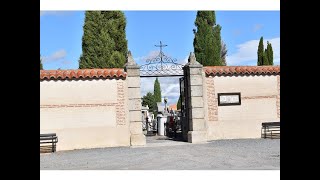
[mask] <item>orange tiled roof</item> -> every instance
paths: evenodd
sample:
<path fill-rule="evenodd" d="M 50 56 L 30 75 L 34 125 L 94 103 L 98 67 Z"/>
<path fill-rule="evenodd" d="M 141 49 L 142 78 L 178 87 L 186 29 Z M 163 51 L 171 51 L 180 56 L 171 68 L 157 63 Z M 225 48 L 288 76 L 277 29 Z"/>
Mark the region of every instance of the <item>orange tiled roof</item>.
<path fill-rule="evenodd" d="M 40 80 L 51 79 L 63 79 L 61 80 L 67 79 L 71 79 L 90 78 L 113 78 L 126 77 L 126 72 L 124 72 L 124 69 L 116 68 L 111 68 L 109 69 L 87 69 L 67 70 L 40 70 Z"/>
<path fill-rule="evenodd" d="M 169 110 L 173 109 L 171 110 L 177 110 L 177 105 L 175 104 L 171 104 L 173 105 L 169 105 Z"/>
<path fill-rule="evenodd" d="M 233 75 L 254 74 L 258 75 L 263 74 L 280 74 L 280 66 L 208 66 L 204 67 L 205 74 L 209 76 L 212 75 Z"/>

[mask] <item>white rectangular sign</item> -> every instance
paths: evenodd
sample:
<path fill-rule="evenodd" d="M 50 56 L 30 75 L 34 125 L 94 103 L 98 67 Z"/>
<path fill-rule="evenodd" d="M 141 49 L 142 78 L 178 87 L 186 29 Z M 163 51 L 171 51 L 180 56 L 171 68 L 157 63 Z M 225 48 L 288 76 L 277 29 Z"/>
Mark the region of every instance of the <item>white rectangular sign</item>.
<path fill-rule="evenodd" d="M 241 105 L 241 100 L 240 93 L 218 93 L 218 104 L 219 106 L 232 105 Z"/>

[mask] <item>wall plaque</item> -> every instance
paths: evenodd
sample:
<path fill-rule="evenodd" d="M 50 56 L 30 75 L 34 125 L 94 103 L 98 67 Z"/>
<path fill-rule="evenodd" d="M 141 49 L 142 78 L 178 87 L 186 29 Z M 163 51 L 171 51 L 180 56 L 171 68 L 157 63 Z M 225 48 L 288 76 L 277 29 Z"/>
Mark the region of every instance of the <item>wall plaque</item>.
<path fill-rule="evenodd" d="M 241 105 L 241 94 L 239 93 L 218 93 L 218 106 L 224 106 L 237 105 Z"/>

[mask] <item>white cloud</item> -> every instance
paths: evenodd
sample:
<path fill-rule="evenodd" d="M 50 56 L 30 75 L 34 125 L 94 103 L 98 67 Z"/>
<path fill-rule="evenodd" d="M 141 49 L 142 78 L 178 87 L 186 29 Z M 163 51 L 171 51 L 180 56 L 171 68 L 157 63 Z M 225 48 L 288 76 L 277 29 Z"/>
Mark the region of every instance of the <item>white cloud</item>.
<path fill-rule="evenodd" d="M 146 60 L 149 59 L 156 58 L 154 57 L 158 56 L 160 51 L 158 50 L 155 50 L 151 51 L 147 54 L 149 55 L 138 57 L 133 58 L 136 62 L 136 63 L 140 65 L 143 64 L 147 64 Z"/>
<path fill-rule="evenodd" d="M 162 78 L 158 78 L 161 88 L 162 101 L 163 103 L 163 98 L 166 97 L 168 98 L 168 105 L 172 104 L 176 104 L 178 100 L 180 93 L 179 77 L 160 77 Z M 153 93 L 154 87 L 154 82 L 156 78 L 155 77 L 151 77 L 149 78 L 141 78 L 141 96 L 143 96 L 147 94 L 149 92 Z"/>
<path fill-rule="evenodd" d="M 253 28 L 253 32 L 255 32 L 263 28 L 263 25 L 261 24 L 255 24 Z"/>
<path fill-rule="evenodd" d="M 154 50 L 147 53 L 149 54 L 145 56 L 135 57 L 133 58 L 137 64 L 142 65 L 147 64 L 146 60 L 155 58 L 159 55 L 160 51 L 158 50 Z M 175 63 L 181 64 L 185 65 L 184 64 L 188 63 L 188 59 L 189 55 L 187 55 L 184 59 L 176 60 L 178 61 Z M 171 56 L 166 54 L 166 56 L 167 56 L 171 57 L 173 59 Z"/>
<path fill-rule="evenodd" d="M 187 55 L 184 59 L 178 62 L 179 63 L 184 65 L 188 63 L 189 55 Z"/>
<path fill-rule="evenodd" d="M 158 79 L 160 83 L 161 88 L 162 102 L 163 102 L 164 97 L 168 97 L 168 105 L 175 104 L 176 104 L 180 95 L 180 91 L 179 78 L 181 77 L 159 77 Z M 154 89 L 154 82 L 156 78 L 154 77 L 143 77 L 145 78 L 141 78 L 141 96 L 145 95 L 149 92 L 153 93 Z M 154 50 L 156 51 L 150 51 L 147 56 L 135 57 L 134 60 L 138 63 L 136 64 L 142 65 L 147 63 L 145 60 L 154 58 L 159 55 L 159 50 Z M 189 55 L 187 55 L 184 59 L 180 59 L 175 63 L 182 64 L 186 64 L 188 61 Z M 166 55 L 169 56 L 171 55 Z"/>
<path fill-rule="evenodd" d="M 230 65 L 256 65 L 257 63 L 257 51 L 259 42 L 259 38 L 258 40 L 251 40 L 241 44 L 237 45 L 237 49 L 236 53 L 227 56 L 227 64 Z M 265 49 L 267 45 L 267 41 L 269 41 L 272 45 L 274 56 L 274 64 L 279 66 L 280 62 L 280 37 L 276 37 L 278 38 L 268 39 L 264 39 L 264 47 Z"/>
<path fill-rule="evenodd" d="M 64 49 L 60 49 L 62 50 L 59 50 L 55 52 L 48 56 L 45 56 L 41 59 L 43 59 L 43 62 L 47 62 L 54 61 L 63 60 L 66 56 L 67 54 L 65 50 Z"/>

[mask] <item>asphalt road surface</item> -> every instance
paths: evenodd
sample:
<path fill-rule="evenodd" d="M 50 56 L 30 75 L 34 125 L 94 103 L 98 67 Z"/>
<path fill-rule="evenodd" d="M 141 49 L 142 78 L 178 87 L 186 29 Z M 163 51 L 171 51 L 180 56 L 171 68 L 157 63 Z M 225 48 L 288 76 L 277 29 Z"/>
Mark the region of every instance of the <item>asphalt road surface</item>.
<path fill-rule="evenodd" d="M 261 169 L 280 169 L 280 139 L 251 139 L 221 140 L 213 141 L 201 144 L 194 144 L 183 142 L 172 141 L 162 137 L 147 137 L 147 145 L 144 147 L 119 147 L 111 148 L 89 149 L 66 151 L 62 151 L 51 154 L 40 154 L 40 170 L 237 170 L 244 169 L 248 170 Z"/>

